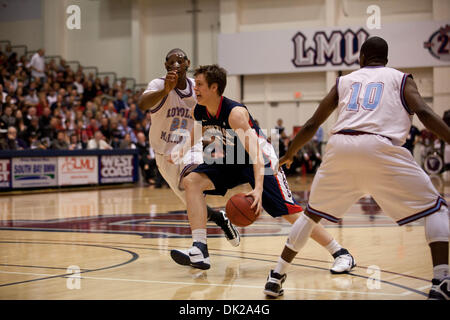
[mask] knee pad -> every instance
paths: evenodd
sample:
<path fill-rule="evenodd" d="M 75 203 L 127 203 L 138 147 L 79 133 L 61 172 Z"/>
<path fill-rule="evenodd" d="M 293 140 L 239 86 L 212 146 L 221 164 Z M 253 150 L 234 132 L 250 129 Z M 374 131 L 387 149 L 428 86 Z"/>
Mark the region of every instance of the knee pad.
<path fill-rule="evenodd" d="M 446 206 L 442 206 L 440 210 L 426 217 L 425 218 L 425 233 L 426 239 L 429 244 L 433 242 L 448 242 L 450 234 L 449 229 L 449 218 L 448 209 Z"/>
<path fill-rule="evenodd" d="M 293 225 L 286 242 L 286 246 L 293 251 L 298 252 L 306 243 L 310 236 L 313 229 L 316 225 L 316 222 L 315 222 L 303 213 L 298 218 Z"/>

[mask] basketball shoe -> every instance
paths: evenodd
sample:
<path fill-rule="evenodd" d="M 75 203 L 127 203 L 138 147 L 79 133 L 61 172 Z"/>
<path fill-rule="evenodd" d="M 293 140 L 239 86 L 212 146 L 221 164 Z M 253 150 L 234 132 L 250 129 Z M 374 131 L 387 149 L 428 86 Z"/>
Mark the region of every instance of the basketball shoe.
<path fill-rule="evenodd" d="M 213 221 L 214 222 L 222 229 L 224 233 L 226 238 L 231 245 L 235 247 L 239 246 L 240 242 L 240 236 L 239 232 L 236 228 L 227 217 L 225 211 L 223 210 L 218 211 L 220 212 L 214 212 L 209 216 L 209 220 Z"/>
<path fill-rule="evenodd" d="M 207 245 L 201 242 L 194 242 L 192 247 L 186 250 L 171 250 L 170 254 L 173 260 L 177 263 L 181 265 L 186 265 L 194 267 L 199 269 L 206 270 L 210 268 L 210 263 L 208 250 Z"/>
<path fill-rule="evenodd" d="M 450 298 L 450 275 L 440 281 L 437 279 L 432 279 L 432 286 L 429 293 L 428 298 L 430 300 L 449 300 Z"/>
<path fill-rule="evenodd" d="M 353 256 L 349 253 L 347 249 L 343 248 L 333 254 L 333 256 L 335 259 L 330 271 L 333 274 L 341 274 L 350 272 L 356 265 Z"/>
<path fill-rule="evenodd" d="M 275 272 L 273 271 L 275 270 L 270 270 L 270 272 L 267 278 L 267 281 L 263 292 L 267 295 L 273 297 L 278 297 L 283 295 L 284 294 L 284 290 L 282 289 L 282 285 L 286 279 L 286 274 L 281 275 Z"/>

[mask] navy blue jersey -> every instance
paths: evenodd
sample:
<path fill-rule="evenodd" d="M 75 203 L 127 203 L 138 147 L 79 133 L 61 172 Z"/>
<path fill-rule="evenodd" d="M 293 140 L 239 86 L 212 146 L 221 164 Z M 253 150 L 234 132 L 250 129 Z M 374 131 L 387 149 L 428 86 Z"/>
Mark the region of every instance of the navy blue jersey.
<path fill-rule="evenodd" d="M 204 132 L 205 140 L 210 140 L 214 136 L 215 145 L 210 147 L 217 149 L 217 145 L 223 153 L 223 163 L 232 164 L 250 164 L 250 158 L 239 138 L 235 131 L 231 127 L 229 123 L 229 116 L 234 107 L 243 107 L 248 110 L 246 106 L 223 96 L 217 112 L 214 116 L 210 115 L 206 107 L 199 104 L 197 104 L 194 110 L 194 117 L 196 121 L 201 121 Z M 268 142 L 266 137 L 261 131 L 249 112 L 249 126 L 254 129 L 259 139 L 259 143 L 262 148 L 265 164 L 274 160 L 272 152 L 273 148 Z"/>

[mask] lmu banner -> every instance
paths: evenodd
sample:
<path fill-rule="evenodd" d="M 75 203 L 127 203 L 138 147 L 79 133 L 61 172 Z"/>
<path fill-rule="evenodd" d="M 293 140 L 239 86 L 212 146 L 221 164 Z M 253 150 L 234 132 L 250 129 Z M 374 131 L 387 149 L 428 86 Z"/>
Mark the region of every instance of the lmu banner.
<path fill-rule="evenodd" d="M 359 51 L 363 42 L 370 36 L 380 36 L 388 42 L 389 48 L 389 59 L 388 66 L 396 68 L 444 66 L 450 66 L 450 21 L 443 22 L 426 21 L 397 24 L 382 24 L 380 29 L 369 30 L 366 26 L 347 27 L 343 28 L 337 27 L 318 29 L 284 30 L 227 34 L 220 34 L 219 39 L 218 61 L 220 65 L 226 69 L 230 75 L 261 74 L 299 72 L 346 70 L 359 68 Z"/>

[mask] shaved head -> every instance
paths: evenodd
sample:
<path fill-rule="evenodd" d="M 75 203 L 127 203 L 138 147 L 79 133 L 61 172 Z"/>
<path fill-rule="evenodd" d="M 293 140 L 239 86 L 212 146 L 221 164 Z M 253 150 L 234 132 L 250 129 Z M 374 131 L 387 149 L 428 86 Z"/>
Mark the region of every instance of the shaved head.
<path fill-rule="evenodd" d="M 361 48 L 360 55 L 364 57 L 364 66 L 372 62 L 387 64 L 388 58 L 388 44 L 384 39 L 380 37 L 375 36 L 371 37 L 364 42 Z"/>
<path fill-rule="evenodd" d="M 166 61 L 168 61 L 169 57 L 174 54 L 176 54 L 181 55 L 186 61 L 188 58 L 186 54 L 182 49 L 176 48 L 171 50 L 167 53 L 166 57 Z"/>

